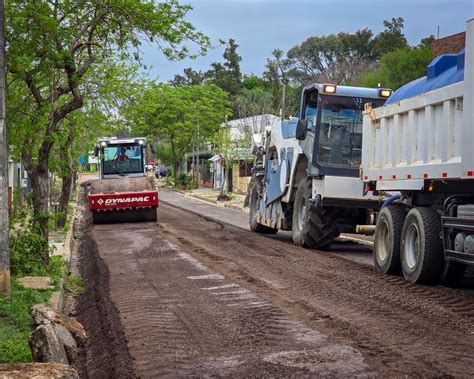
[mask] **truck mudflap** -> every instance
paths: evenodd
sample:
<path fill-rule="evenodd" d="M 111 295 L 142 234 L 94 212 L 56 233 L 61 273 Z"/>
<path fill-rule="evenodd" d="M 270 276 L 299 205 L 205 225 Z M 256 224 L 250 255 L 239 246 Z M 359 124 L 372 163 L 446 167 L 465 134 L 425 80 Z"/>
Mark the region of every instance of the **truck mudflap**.
<path fill-rule="evenodd" d="M 125 192 L 105 194 L 106 193 L 88 194 L 89 208 L 92 211 L 103 211 L 128 208 L 137 208 L 158 207 L 158 191 L 141 191 L 139 192 Z"/>

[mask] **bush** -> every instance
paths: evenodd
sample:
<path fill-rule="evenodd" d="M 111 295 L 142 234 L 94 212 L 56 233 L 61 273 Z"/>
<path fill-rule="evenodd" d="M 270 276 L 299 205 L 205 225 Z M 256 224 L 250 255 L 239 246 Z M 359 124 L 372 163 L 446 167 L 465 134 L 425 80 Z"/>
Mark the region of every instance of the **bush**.
<path fill-rule="evenodd" d="M 29 223 L 26 225 L 21 225 L 10 233 L 9 241 L 11 265 L 11 271 L 13 275 L 27 275 L 32 274 L 40 270 L 44 270 L 46 266 L 43 261 L 43 253 L 48 247 L 48 242 L 41 234 L 37 227 Z"/>
<path fill-rule="evenodd" d="M 47 302 L 51 295 L 52 290 L 42 291 L 29 288 L 25 288 L 17 283 L 14 278 L 12 281 L 12 291 L 11 296 L 4 296 L 0 294 L 0 363 L 31 362 L 32 360 L 31 351 L 28 344 L 28 336 L 34 327 L 32 319 L 28 311 L 35 304 Z"/>
<path fill-rule="evenodd" d="M 182 187 L 186 187 L 187 188 L 190 183 L 191 183 L 192 179 L 191 175 L 189 173 L 185 172 L 181 172 L 178 177 L 177 182 L 178 185 Z"/>

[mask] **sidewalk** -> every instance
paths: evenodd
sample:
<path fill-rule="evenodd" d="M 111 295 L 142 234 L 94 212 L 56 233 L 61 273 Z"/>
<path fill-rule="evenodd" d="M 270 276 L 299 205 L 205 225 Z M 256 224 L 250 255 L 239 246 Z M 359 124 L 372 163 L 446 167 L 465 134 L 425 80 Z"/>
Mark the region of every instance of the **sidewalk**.
<path fill-rule="evenodd" d="M 218 201 L 217 199 L 220 193 L 220 190 L 216 190 L 209 188 L 201 187 L 193 190 L 182 192 L 186 195 L 192 197 L 225 207 L 241 211 L 248 213 L 250 208 L 244 207 L 245 195 L 237 194 L 235 193 L 227 194 L 232 198 L 228 201 Z"/>

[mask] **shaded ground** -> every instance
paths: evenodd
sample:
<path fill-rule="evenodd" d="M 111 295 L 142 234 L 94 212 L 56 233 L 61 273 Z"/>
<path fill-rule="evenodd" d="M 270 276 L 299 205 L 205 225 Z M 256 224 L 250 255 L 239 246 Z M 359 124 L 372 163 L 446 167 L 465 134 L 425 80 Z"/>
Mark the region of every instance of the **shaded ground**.
<path fill-rule="evenodd" d="M 342 377 L 363 375 L 427 377 L 448 376 L 470 376 L 474 360 L 474 297 L 454 288 L 414 286 L 400 278 L 379 275 L 370 267 L 327 254 L 296 247 L 288 243 L 262 236 L 164 204 L 159 208 L 159 222 L 94 226 L 90 233 L 91 242 L 83 251 L 86 281 L 95 281 L 95 285 L 89 285 L 78 315 L 93 335 L 86 364 L 94 369 L 93 376 L 108 376 L 113 366 L 113 376 L 135 375 L 144 377 L 205 375 L 298 377 L 305 376 L 337 376 Z M 94 345 L 94 339 L 101 341 L 99 350 Z M 123 366 L 115 364 L 122 359 Z"/>

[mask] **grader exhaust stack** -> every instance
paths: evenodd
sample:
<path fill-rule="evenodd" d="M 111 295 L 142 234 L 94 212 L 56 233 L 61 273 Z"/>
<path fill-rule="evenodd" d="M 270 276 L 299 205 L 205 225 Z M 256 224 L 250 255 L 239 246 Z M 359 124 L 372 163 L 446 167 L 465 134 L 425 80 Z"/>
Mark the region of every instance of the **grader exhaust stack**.
<path fill-rule="evenodd" d="M 145 152 L 146 140 L 142 138 L 119 139 L 115 138 L 104 138 L 99 140 L 95 150 L 95 155 L 99 157 L 99 167 L 100 179 L 92 181 L 88 198 L 89 202 L 89 208 L 92 212 L 94 224 L 103 223 L 132 222 L 141 221 L 157 221 L 158 194 L 153 177 L 148 177 L 145 168 Z"/>

